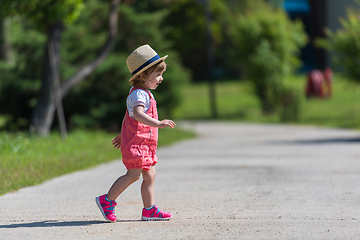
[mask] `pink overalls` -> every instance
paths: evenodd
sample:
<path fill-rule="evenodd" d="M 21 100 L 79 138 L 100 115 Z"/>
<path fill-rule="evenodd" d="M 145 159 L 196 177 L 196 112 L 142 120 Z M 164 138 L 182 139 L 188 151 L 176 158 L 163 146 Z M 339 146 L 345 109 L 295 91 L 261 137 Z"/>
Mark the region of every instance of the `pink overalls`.
<path fill-rule="evenodd" d="M 121 138 L 121 146 L 122 158 L 123 162 L 127 169 L 140 168 L 145 170 L 149 170 L 151 166 L 154 166 L 157 162 L 157 158 L 156 153 L 158 141 L 158 128 L 149 126 L 137 121 L 129 116 L 128 111 L 126 111 L 122 127 Z M 158 119 L 157 107 L 155 99 L 150 94 L 151 104 L 149 109 L 147 115 L 154 119 Z M 140 88 L 131 88 L 130 94 L 135 90 Z"/>

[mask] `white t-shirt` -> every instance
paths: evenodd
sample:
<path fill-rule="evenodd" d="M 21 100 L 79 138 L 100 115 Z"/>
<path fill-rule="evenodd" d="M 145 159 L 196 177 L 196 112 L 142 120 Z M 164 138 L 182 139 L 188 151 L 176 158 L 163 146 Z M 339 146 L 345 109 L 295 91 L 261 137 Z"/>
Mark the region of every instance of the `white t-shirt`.
<path fill-rule="evenodd" d="M 144 110 L 144 111 L 146 114 L 149 109 L 151 104 L 151 100 L 149 96 L 149 92 L 150 93 L 152 98 L 155 98 L 149 90 L 140 89 L 136 89 L 128 96 L 126 101 L 128 113 L 131 118 L 134 118 L 133 109 L 134 107 L 139 105 L 143 105 L 145 109 Z M 132 87 L 130 90 L 131 91 Z"/>

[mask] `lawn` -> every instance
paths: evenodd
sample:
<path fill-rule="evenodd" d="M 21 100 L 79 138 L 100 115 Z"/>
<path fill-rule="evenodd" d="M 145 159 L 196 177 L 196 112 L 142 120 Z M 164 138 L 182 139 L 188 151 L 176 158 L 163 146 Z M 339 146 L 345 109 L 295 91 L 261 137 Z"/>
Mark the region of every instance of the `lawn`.
<path fill-rule="evenodd" d="M 35 185 L 54 177 L 75 171 L 92 167 L 102 163 L 111 161 L 115 159 L 121 159 L 121 155 L 120 151 L 112 146 L 111 140 L 117 134 L 112 134 L 101 131 L 92 131 L 78 130 L 68 134 L 68 136 L 64 142 L 59 134 L 53 133 L 47 137 L 42 137 L 32 136 L 26 133 L 16 133 L 0 132 L 0 195 L 26 186 Z M 159 130 L 159 146 L 168 145 L 180 140 L 194 137 L 193 133 L 176 129 L 165 128 Z"/>
<path fill-rule="evenodd" d="M 344 128 L 360 129 L 360 84 L 353 83 L 344 78 L 339 75 L 335 75 L 332 86 L 333 90 L 333 97 L 326 99 L 306 99 L 305 94 L 306 75 L 298 75 L 286 79 L 285 85 L 296 90 L 299 96 L 300 108 L 299 120 L 290 124 L 300 124 L 315 125 Z M 252 88 L 250 82 L 246 81 L 218 81 L 216 84 L 216 101 L 218 117 L 219 120 L 226 120 L 247 122 L 276 123 L 281 122 L 278 113 L 271 116 L 264 116 L 261 111 L 259 102 L 252 92 Z M 183 101 L 180 107 L 175 114 L 175 119 L 210 119 L 211 114 L 210 107 L 208 84 L 204 83 L 190 85 L 183 90 Z"/>

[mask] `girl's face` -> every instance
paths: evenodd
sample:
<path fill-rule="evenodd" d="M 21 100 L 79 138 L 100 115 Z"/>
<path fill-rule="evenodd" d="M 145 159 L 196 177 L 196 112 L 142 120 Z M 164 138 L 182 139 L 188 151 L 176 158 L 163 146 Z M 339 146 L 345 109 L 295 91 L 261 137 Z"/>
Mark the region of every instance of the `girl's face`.
<path fill-rule="evenodd" d="M 143 85 L 144 88 L 153 90 L 157 88 L 159 84 L 163 81 L 163 76 L 162 78 L 163 71 L 159 72 L 155 71 L 153 72 L 145 78 L 145 81 Z"/>

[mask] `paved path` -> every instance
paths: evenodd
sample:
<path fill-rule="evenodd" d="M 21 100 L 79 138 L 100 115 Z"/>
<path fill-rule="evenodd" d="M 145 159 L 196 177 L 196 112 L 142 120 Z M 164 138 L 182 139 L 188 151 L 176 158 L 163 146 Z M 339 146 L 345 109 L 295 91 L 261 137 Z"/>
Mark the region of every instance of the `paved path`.
<path fill-rule="evenodd" d="M 117 215 L 119 219 L 117 223 L 105 223 L 94 201 L 95 196 L 104 193 L 118 176 L 125 173 L 125 169 L 119 160 L 87 170 L 59 177 L 38 186 L 25 188 L 17 192 L 0 197 L 0 239 L 191 239 L 360 239 L 360 132 L 312 127 L 304 127 L 205 122 L 184 122 L 181 126 L 195 131 L 200 135 L 197 139 L 181 142 L 158 150 L 159 162 L 157 166 L 156 202 L 164 210 L 173 212 L 174 218 L 167 222 L 141 222 L 140 217 L 142 207 L 140 193 L 140 181 L 131 186 L 118 199 Z"/>

